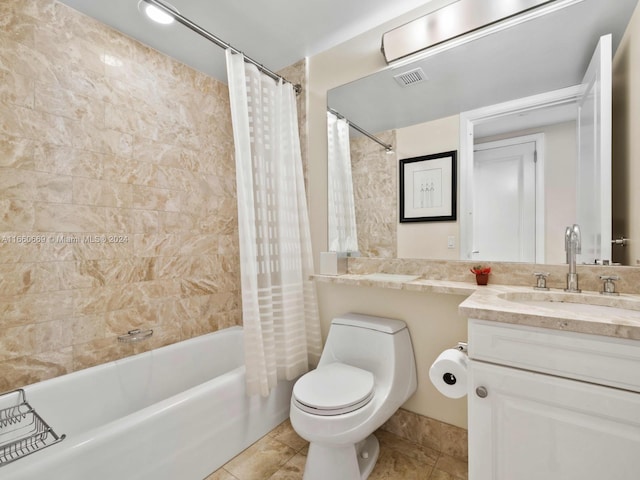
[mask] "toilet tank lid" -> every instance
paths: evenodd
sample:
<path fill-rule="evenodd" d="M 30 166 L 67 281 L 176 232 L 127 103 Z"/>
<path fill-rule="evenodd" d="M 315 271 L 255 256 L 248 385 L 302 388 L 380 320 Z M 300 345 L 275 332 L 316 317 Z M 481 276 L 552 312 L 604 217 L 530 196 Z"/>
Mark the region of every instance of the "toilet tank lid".
<path fill-rule="evenodd" d="M 400 320 L 373 316 L 355 313 L 346 313 L 333 319 L 331 324 L 343 325 L 369 329 L 389 334 L 393 334 L 405 328 L 406 328 L 406 323 Z"/>

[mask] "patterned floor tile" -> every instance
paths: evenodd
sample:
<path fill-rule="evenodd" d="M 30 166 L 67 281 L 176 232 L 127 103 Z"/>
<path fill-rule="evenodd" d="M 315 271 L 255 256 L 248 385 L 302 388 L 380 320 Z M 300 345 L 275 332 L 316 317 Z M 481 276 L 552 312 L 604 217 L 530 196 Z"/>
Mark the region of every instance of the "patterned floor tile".
<path fill-rule="evenodd" d="M 260 440 L 233 459 L 222 468 L 204 480 L 302 480 L 308 449 L 308 442 L 298 436 L 291 426 L 290 421 L 285 421 Z M 368 480 L 468 480 L 467 461 L 437 451 L 423 445 L 412 442 L 387 431 L 378 430 L 375 434 L 380 443 L 380 456 Z"/>
<path fill-rule="evenodd" d="M 267 435 L 244 451 L 225 465 L 224 469 L 230 473 L 239 480 L 267 480 L 285 464 L 296 454 L 295 450 L 287 445 L 272 438 Z"/>

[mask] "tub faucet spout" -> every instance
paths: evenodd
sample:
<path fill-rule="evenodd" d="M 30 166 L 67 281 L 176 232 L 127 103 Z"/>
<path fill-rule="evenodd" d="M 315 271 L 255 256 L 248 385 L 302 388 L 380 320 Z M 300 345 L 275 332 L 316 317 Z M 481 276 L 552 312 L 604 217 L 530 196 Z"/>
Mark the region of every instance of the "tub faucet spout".
<path fill-rule="evenodd" d="M 565 249 L 567 258 L 567 262 L 569 265 L 569 271 L 567 275 L 567 286 L 564 291 L 575 293 L 580 293 L 581 291 L 578 284 L 578 275 L 576 271 L 576 254 L 581 253 L 581 234 L 579 225 L 575 224 L 571 226 L 566 227 L 565 234 Z"/>

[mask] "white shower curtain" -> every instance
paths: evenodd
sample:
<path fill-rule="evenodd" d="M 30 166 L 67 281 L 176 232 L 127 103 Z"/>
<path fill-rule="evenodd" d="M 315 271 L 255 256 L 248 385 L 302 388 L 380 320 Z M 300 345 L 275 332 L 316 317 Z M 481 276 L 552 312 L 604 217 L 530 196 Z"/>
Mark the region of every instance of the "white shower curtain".
<path fill-rule="evenodd" d="M 310 234 L 299 140 L 295 94 L 291 84 L 273 80 L 245 61 L 243 55 L 230 53 L 229 49 L 226 54 L 235 148 L 244 338 L 247 390 L 249 394 L 268 395 L 279 379 L 291 380 L 308 371 L 310 365 L 316 364 L 321 353 L 321 335 L 315 287 L 310 278 L 313 268 Z"/>
<path fill-rule="evenodd" d="M 349 126 L 347 120 L 339 118 L 331 112 L 327 112 L 328 142 L 328 225 L 329 250 L 339 252 L 353 252 L 358 251 L 358 246 L 351 164 L 349 136 Z"/>

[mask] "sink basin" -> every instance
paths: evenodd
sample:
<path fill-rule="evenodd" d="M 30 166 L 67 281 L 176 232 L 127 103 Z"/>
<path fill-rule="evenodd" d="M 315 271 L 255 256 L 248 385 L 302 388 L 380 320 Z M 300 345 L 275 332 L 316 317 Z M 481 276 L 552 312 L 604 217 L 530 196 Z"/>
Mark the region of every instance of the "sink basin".
<path fill-rule="evenodd" d="M 596 294 L 579 294 L 559 292 L 510 292 L 497 295 L 502 299 L 525 306 L 541 308 L 558 312 L 570 312 L 581 315 L 590 315 L 600 317 L 620 317 L 640 319 L 640 298 L 621 296 L 608 296 Z"/>
<path fill-rule="evenodd" d="M 401 283 L 413 281 L 421 277 L 418 275 L 408 275 L 398 274 L 376 273 L 371 274 L 363 275 L 364 280 L 365 279 L 377 281 L 392 282 L 401 282 Z"/>

